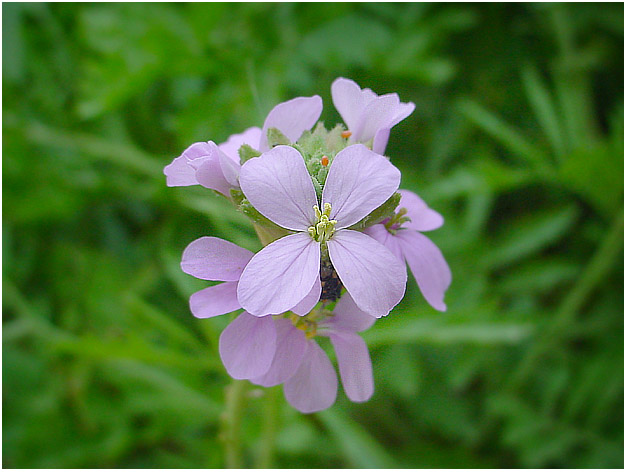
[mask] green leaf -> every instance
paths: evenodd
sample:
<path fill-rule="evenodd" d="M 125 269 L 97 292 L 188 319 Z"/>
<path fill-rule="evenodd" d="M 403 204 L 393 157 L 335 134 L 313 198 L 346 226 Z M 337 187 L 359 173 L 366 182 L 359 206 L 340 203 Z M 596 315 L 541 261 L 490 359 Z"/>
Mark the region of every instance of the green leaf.
<path fill-rule="evenodd" d="M 576 205 L 568 205 L 560 208 L 541 212 L 537 211 L 525 218 L 521 218 L 509 226 L 489 245 L 490 249 L 483 262 L 488 267 L 492 269 L 498 269 L 530 256 L 542 250 L 561 239 L 573 227 L 578 215 L 578 211 Z"/>
<path fill-rule="evenodd" d="M 536 68 L 530 65 L 526 65 L 523 69 L 522 74 L 522 79 L 528 98 L 536 117 L 551 145 L 556 156 L 561 157 L 567 152 L 567 143 L 558 116 L 554 102 L 548 89 Z"/>
<path fill-rule="evenodd" d="M 395 313 L 395 319 L 403 318 L 402 321 L 396 321 L 386 320 L 378 325 L 376 330 L 369 330 L 362 335 L 370 347 L 374 347 L 382 345 L 392 345 L 396 343 L 427 343 L 440 345 L 467 343 L 472 344 L 516 344 L 526 339 L 532 334 L 533 328 L 530 323 L 521 323 L 487 322 L 483 323 L 473 322 L 456 323 L 443 321 L 439 318 L 421 318 L 417 319 L 409 313 L 404 314 Z"/>
<path fill-rule="evenodd" d="M 550 158 L 542 150 L 522 136 L 518 131 L 503 121 L 497 116 L 474 101 L 469 99 L 464 99 L 458 103 L 460 112 L 470 121 L 501 143 L 507 150 L 541 174 L 551 174 Z"/>

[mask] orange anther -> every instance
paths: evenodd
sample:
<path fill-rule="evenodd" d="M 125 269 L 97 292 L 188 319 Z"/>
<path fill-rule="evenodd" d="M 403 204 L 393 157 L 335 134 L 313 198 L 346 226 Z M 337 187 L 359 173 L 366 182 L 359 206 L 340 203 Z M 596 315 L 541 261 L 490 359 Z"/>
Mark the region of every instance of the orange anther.
<path fill-rule="evenodd" d="M 347 130 L 342 132 L 341 135 L 342 138 L 349 138 L 352 134 L 352 132 Z"/>
<path fill-rule="evenodd" d="M 329 158 L 327 156 L 323 156 L 321 159 L 321 165 L 325 167 L 328 166 L 329 162 Z"/>

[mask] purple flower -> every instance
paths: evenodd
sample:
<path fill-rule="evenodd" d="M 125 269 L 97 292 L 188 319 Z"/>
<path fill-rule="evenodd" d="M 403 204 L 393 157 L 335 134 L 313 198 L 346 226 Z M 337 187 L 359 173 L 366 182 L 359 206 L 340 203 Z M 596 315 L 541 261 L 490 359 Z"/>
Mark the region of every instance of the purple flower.
<path fill-rule="evenodd" d="M 335 349 L 343 385 L 348 396 L 352 401 L 361 402 L 371 397 L 374 388 L 371 363 L 366 344 L 356 333 L 369 328 L 376 319 L 361 311 L 347 293 L 337 303 L 333 313 L 322 308 L 301 318 L 295 315 L 289 317 L 253 316 L 246 312 L 241 313 L 220 335 L 219 350 L 222 361 L 229 375 L 237 379 L 248 379 L 260 385 L 269 386 L 285 383 L 285 396 L 293 406 L 303 412 L 313 412 L 329 407 L 334 403 L 337 389 L 337 376 L 327 356 L 312 338 L 317 335 L 328 336 Z M 194 293 L 190 299 L 190 307 L 195 317 L 206 318 L 221 315 L 241 308 L 236 296 L 236 288 L 243 268 L 254 254 L 234 244 L 215 237 L 203 237 L 191 243 L 184 251 L 181 266 L 184 272 L 205 280 L 219 280 L 225 282 Z"/>
<path fill-rule="evenodd" d="M 306 317 L 267 317 L 259 318 L 243 313 L 225 329 L 220 338 L 220 351 L 222 359 L 230 374 L 237 373 L 236 378 L 248 378 L 254 383 L 267 387 L 284 384 L 285 397 L 293 407 L 304 413 L 310 413 L 328 408 L 335 402 L 337 391 L 337 377 L 333 366 L 325 353 L 313 338 L 317 335 L 329 337 L 336 353 L 342 382 L 347 396 L 354 402 L 368 401 L 374 390 L 374 385 L 371 362 L 366 344 L 357 332 L 367 329 L 374 323 L 375 319 L 360 310 L 347 293 L 338 301 L 333 312 L 322 309 L 313 312 Z"/>
<path fill-rule="evenodd" d="M 429 208 L 419 196 L 407 190 L 399 190 L 402 196 L 395 216 L 384 222 L 367 228 L 365 232 L 384 245 L 402 261 L 406 262 L 409 266 L 425 299 L 437 310 L 445 311 L 444 294 L 451 282 L 451 272 L 440 250 L 425 236 L 421 232 L 437 229 L 442 225 L 444 220 L 440 214 Z"/>
<path fill-rule="evenodd" d="M 181 267 L 184 272 L 200 279 L 206 280 L 223 281 L 224 283 L 208 287 L 193 294 L 190 298 L 190 308 L 195 317 L 208 318 L 229 313 L 241 308 L 237 295 L 237 285 L 244 268 L 252 257 L 253 253 L 230 242 L 214 237 L 202 237 L 190 243 L 183 253 Z M 268 370 L 275 350 L 276 331 L 271 316 L 261 317 L 254 317 L 244 312 L 230 325 L 231 341 L 220 345 L 220 352 L 225 366 L 232 377 L 240 379 L 260 375 Z M 298 307 L 293 307 L 292 311 L 301 313 Z M 271 358 L 264 362 L 264 353 Z M 234 350 L 230 350 L 229 346 L 240 346 Z"/>
<path fill-rule="evenodd" d="M 230 136 L 226 142 L 218 146 L 212 141 L 195 143 L 188 147 L 183 153 L 164 168 L 164 172 L 168 186 L 186 186 L 199 184 L 228 196 L 231 188 L 239 188 L 238 180 L 240 169 L 240 159 L 238 151 L 243 144 L 247 144 L 256 149 L 263 152 L 268 150 L 267 133 L 270 128 L 278 128 L 292 143 L 299 139 L 304 131 L 309 129 L 317 122 L 322 110 L 322 99 L 318 96 L 299 97 L 280 104 L 274 107 L 267 116 L 262 129 L 253 126 L 240 134 Z"/>
<path fill-rule="evenodd" d="M 414 102 L 402 103 L 396 93 L 379 96 L 369 89 L 361 89 L 354 81 L 343 78 L 338 78 L 333 83 L 331 88 L 333 102 L 350 132 L 350 143 L 367 143 L 372 140 L 372 150 L 380 155 L 384 153 L 389 137 L 390 129 L 411 114 L 415 108 Z"/>
<path fill-rule="evenodd" d="M 319 204 L 315 189 L 302 156 L 296 149 L 288 146 L 277 146 L 259 157 L 248 160 L 242 167 L 240 182 L 243 193 L 258 211 L 279 226 L 296 232 L 271 243 L 254 256 L 243 271 L 238 288 L 238 298 L 244 308 L 253 315 L 278 314 L 288 311 L 297 304 L 303 313 L 309 312 L 319 300 L 321 292 L 320 270 L 321 247 L 328 251 L 328 256 L 340 280 L 361 310 L 375 317 L 386 316 L 404 295 L 407 274 L 402 265 L 385 247 L 367 235 L 347 228 L 359 221 L 386 201 L 398 187 L 401 174 L 387 159 L 358 144 L 347 147 L 336 155 L 330 166 Z"/>

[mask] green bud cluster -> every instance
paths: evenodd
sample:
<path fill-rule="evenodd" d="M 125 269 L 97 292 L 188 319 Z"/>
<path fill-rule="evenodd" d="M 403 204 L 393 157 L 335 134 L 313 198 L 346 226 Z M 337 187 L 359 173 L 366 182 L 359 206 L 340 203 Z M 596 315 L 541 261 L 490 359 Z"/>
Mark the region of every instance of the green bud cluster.
<path fill-rule="evenodd" d="M 342 135 L 347 129 L 340 123 L 331 130 L 327 130 L 322 121 L 318 123 L 312 131 L 305 131 L 297 142 L 293 144 L 278 128 L 269 128 L 267 132 L 268 147 L 272 148 L 279 145 L 288 145 L 294 147 L 302 155 L 316 193 L 319 205 L 321 203 L 323 190 L 329 170 L 335 156 L 342 150 L 348 146 L 348 138 Z M 409 219 L 403 215 L 395 214 L 395 210 L 400 201 L 400 193 L 395 193 L 385 202 L 360 221 L 349 228 L 359 231 L 385 220 L 390 219 L 386 224 L 387 231 L 394 232 L 399 225 Z M 230 195 L 231 199 L 238 209 L 255 223 L 256 227 L 260 226 L 269 229 L 274 234 L 288 234 L 287 230 L 279 227 L 256 210 L 240 190 L 232 189 Z M 316 223 L 307 229 L 312 238 L 321 243 L 324 257 L 326 248 L 326 243 L 332 236 L 335 230 L 336 221 L 329 219 L 331 207 L 327 202 L 322 212 L 315 205 Z M 238 150 L 241 165 L 263 153 L 244 143 Z"/>

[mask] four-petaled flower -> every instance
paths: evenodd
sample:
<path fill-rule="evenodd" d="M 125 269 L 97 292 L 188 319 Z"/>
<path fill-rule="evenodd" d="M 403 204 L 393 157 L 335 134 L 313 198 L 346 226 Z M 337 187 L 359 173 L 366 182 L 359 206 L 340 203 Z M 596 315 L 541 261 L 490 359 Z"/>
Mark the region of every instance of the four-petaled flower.
<path fill-rule="evenodd" d="M 322 100 L 318 95 L 310 97 L 299 97 L 282 103 L 274 107 L 267 116 L 262 129 L 255 127 L 248 128 L 245 132 L 230 136 L 225 143 L 217 145 L 212 141 L 195 143 L 190 146 L 178 157 L 164 169 L 167 186 L 186 186 L 199 184 L 205 187 L 215 190 L 228 197 L 231 188 L 239 188 L 240 157 L 238 151 L 241 146 L 246 144 L 259 151 L 263 152 L 269 150 L 267 135 L 268 129 L 275 128 L 282 132 L 291 142 L 295 142 L 305 131 L 310 129 L 317 121 L 322 111 Z"/>
<path fill-rule="evenodd" d="M 221 334 L 219 345 L 221 357 L 229 374 L 235 378 L 247 379 L 256 384 L 267 387 L 283 384 L 285 397 L 292 406 L 303 413 L 310 413 L 328 408 L 335 402 L 338 384 L 335 370 L 327 356 L 314 339 L 316 335 L 328 337 L 334 348 L 344 389 L 349 399 L 355 402 L 365 402 L 372 396 L 374 389 L 371 361 L 366 344 L 357 332 L 367 330 L 376 320 L 359 309 L 349 295 L 345 294 L 337 303 L 332 313 L 321 309 L 305 318 L 293 317 L 255 317 L 245 312 L 238 316 Z"/>
<path fill-rule="evenodd" d="M 384 245 L 402 261 L 408 264 L 425 299 L 437 310 L 445 311 L 444 294 L 451 282 L 451 272 L 439 248 L 429 239 L 420 232 L 438 229 L 444 221 L 441 215 L 428 207 L 424 201 L 415 193 L 405 190 L 400 190 L 401 199 L 397 208 L 398 212 L 391 218 L 381 223 L 368 228 L 364 231 Z"/>
<path fill-rule="evenodd" d="M 243 165 L 240 177 L 240 184 L 243 192 L 250 202 L 260 213 L 279 226 L 295 232 L 268 245 L 253 257 L 244 270 L 238 286 L 238 297 L 244 309 L 255 316 L 283 313 L 302 301 L 309 304 L 303 311 L 310 311 L 319 300 L 321 291 L 320 268 L 322 246 L 327 247 L 330 260 L 342 283 L 361 310 L 375 317 L 385 316 L 403 298 L 407 272 L 392 253 L 374 239 L 360 232 L 348 229 L 386 201 L 397 190 L 400 180 L 400 172 L 385 158 L 358 144 L 347 147 L 338 153 L 332 161 L 319 203 L 311 178 L 307 171 L 302 155 L 294 148 L 287 146 L 277 146 L 259 157 L 251 159 Z"/>
<path fill-rule="evenodd" d="M 372 139 L 372 150 L 380 154 L 385 152 L 391 128 L 411 114 L 415 108 L 414 102 L 402 103 L 396 93 L 379 96 L 370 89 L 361 89 L 354 81 L 343 78 L 337 78 L 331 86 L 333 102 L 349 130 L 349 143 L 369 143 Z"/>

